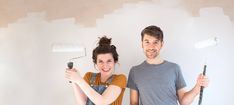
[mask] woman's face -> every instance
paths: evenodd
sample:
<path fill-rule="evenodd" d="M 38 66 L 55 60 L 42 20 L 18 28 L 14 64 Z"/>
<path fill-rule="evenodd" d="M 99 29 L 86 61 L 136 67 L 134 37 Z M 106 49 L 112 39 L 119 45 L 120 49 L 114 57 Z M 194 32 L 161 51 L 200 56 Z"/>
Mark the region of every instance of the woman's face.
<path fill-rule="evenodd" d="M 98 54 L 97 57 L 97 66 L 99 70 L 102 75 L 111 75 L 113 73 L 115 65 L 114 59 L 112 54 L 111 53 L 108 53 L 104 54 Z"/>

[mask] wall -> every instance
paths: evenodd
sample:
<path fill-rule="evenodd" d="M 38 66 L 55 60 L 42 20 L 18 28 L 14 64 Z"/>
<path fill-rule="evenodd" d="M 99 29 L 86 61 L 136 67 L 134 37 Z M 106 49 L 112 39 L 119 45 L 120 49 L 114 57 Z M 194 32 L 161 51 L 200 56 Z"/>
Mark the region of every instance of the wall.
<path fill-rule="evenodd" d="M 96 45 L 99 36 L 106 35 L 113 38 L 113 42 L 117 47 L 120 57 L 120 66 L 117 67 L 116 73 L 123 73 L 127 75 L 131 66 L 141 63 L 145 58 L 141 46 L 140 37 L 140 33 L 143 28 L 152 24 L 160 26 L 164 30 L 165 38 L 165 45 L 162 51 L 162 57 L 170 61 L 180 64 L 183 73 L 187 83 L 187 90 L 191 89 L 194 85 L 198 74 L 202 71 L 204 58 L 207 57 L 207 74 L 210 79 L 210 86 L 205 90 L 203 104 L 206 105 L 216 105 L 220 104 L 227 105 L 234 105 L 231 97 L 234 97 L 233 92 L 234 84 L 231 79 L 233 72 L 231 68 L 232 63 L 234 50 L 232 46 L 234 38 L 234 29 L 233 24 L 226 15 L 222 12 L 222 8 L 217 7 L 201 9 L 199 17 L 192 17 L 183 7 L 175 6 L 170 6 L 162 4 L 157 4 L 153 2 L 140 2 L 136 4 L 126 4 L 121 8 L 110 14 L 105 15 L 103 19 L 97 19 L 96 27 L 84 27 L 71 18 L 49 21 L 45 21 L 46 16 L 46 12 L 36 13 L 30 13 L 24 18 L 20 19 L 16 22 L 0 29 L 0 105 L 65 105 L 74 105 L 75 102 L 71 87 L 64 78 L 64 69 L 69 58 L 81 55 L 76 53 L 55 53 L 51 51 L 51 47 L 52 43 L 59 42 L 65 43 L 72 42 L 80 43 L 85 45 L 87 49 L 87 56 L 75 61 L 76 67 L 80 70 L 82 75 L 88 71 L 95 71 L 91 58 L 91 54 L 92 50 Z M 194 43 L 216 36 L 221 40 L 218 46 L 198 50 L 194 48 Z M 123 105 L 129 105 L 129 91 L 127 88 L 124 98 Z M 192 104 L 197 105 L 197 97 Z"/>

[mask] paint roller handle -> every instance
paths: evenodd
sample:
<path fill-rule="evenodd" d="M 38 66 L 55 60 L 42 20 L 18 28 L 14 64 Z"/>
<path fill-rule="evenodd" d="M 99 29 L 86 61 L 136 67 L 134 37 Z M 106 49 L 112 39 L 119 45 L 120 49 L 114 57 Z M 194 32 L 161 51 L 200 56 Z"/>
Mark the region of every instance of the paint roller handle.
<path fill-rule="evenodd" d="M 200 89 L 199 101 L 198 105 L 201 105 L 202 101 L 203 94 L 204 86 L 201 86 Z M 204 65 L 203 74 L 204 75 L 206 75 L 206 67 L 208 66 Z"/>
<path fill-rule="evenodd" d="M 68 62 L 67 65 L 69 69 L 72 69 L 73 67 L 73 62 Z"/>
<path fill-rule="evenodd" d="M 204 75 L 206 75 L 206 71 L 207 65 L 204 65 L 203 74 Z"/>
<path fill-rule="evenodd" d="M 73 62 L 68 62 L 67 65 L 69 69 L 72 69 L 73 67 Z M 69 83 L 72 83 L 70 80 Z"/>

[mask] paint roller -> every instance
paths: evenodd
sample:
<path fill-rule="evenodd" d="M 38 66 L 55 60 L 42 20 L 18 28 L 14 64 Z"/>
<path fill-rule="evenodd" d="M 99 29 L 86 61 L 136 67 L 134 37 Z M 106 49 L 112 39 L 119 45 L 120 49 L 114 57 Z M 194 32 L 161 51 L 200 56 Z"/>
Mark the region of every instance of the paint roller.
<path fill-rule="evenodd" d="M 67 62 L 67 67 L 70 69 L 74 68 L 73 67 L 73 61 L 76 59 L 78 59 L 86 56 L 86 50 L 85 46 L 81 45 L 82 44 L 72 43 L 53 43 L 52 46 L 52 52 L 68 53 L 81 53 L 81 55 L 76 57 L 70 58 L 68 64 Z M 71 81 L 68 82 L 71 83 Z"/>
<path fill-rule="evenodd" d="M 200 49 L 201 49 L 213 46 L 217 46 L 219 41 L 220 40 L 216 37 L 212 37 L 214 38 L 210 38 L 206 40 L 195 43 L 194 47 L 195 45 L 195 48 Z M 202 100 L 204 87 L 202 86 L 200 87 L 200 91 L 198 105 L 201 105 L 202 104 Z M 206 75 L 206 69 L 207 67 L 206 60 L 205 58 L 205 63 L 203 69 L 203 75 Z"/>

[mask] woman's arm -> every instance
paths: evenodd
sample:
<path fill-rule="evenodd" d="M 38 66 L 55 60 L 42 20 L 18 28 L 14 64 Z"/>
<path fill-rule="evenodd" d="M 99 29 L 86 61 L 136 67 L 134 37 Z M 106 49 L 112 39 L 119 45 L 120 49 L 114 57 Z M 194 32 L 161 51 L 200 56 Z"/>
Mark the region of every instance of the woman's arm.
<path fill-rule="evenodd" d="M 113 85 L 109 85 L 107 89 L 106 89 L 102 95 L 101 95 L 92 88 L 91 88 L 82 78 L 78 80 L 76 82 L 87 96 L 92 102 L 98 105 L 106 105 L 110 104 L 116 100 L 120 94 L 121 92 L 121 88 L 117 86 Z"/>
<path fill-rule="evenodd" d="M 66 78 L 71 81 L 76 83 L 86 96 L 94 103 L 98 105 L 105 105 L 110 104 L 116 100 L 120 94 L 122 89 L 118 86 L 113 85 L 109 85 L 107 89 L 106 89 L 102 95 L 101 95 L 97 92 L 91 87 L 90 86 L 80 75 L 78 71 L 77 73 L 76 70 L 66 70 Z"/>
<path fill-rule="evenodd" d="M 76 83 L 72 83 L 72 85 L 74 92 L 75 97 L 77 104 L 78 105 L 85 105 L 86 103 L 87 97 Z"/>

